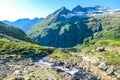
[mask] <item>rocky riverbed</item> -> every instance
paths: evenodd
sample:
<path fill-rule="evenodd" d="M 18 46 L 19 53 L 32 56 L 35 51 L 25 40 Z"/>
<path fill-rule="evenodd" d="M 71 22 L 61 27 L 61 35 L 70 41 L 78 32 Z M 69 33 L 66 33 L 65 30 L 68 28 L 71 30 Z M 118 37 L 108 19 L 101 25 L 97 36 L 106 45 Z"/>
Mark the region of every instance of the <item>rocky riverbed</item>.
<path fill-rule="evenodd" d="M 78 64 L 71 64 L 71 66 L 63 64 L 58 62 L 59 63 L 55 62 L 51 63 L 52 62 L 46 62 L 48 61 L 44 59 L 46 58 L 40 58 L 38 62 L 32 59 L 33 58 L 28 58 L 22 57 L 24 58 L 17 59 L 13 59 L 1 58 L 0 63 L 0 79 L 3 80 L 77 80 L 84 79 L 84 78 L 88 80 L 90 79 L 97 78 L 90 72 L 89 72 L 82 68 L 78 68 L 76 65 Z M 79 77 L 80 75 L 84 75 L 80 77 Z M 87 76 L 84 76 L 85 75 Z"/>
<path fill-rule="evenodd" d="M 62 80 L 62 79 L 64 75 L 64 79 L 69 79 L 69 80 L 71 79 L 71 75 L 67 74 L 66 72 L 62 72 L 58 73 L 59 72 L 55 71 L 57 70 L 48 65 L 42 64 L 37 63 L 39 62 L 32 62 L 34 61 L 30 58 L 21 58 L 20 60 L 16 60 L 12 59 L 10 60 L 6 58 L 5 59 L 1 59 L 0 62 L 0 80 Z"/>
<path fill-rule="evenodd" d="M 80 55 L 76 55 L 74 54 L 73 56 L 69 58 L 52 58 L 51 55 L 42 55 L 35 57 L 33 56 L 35 55 L 29 54 L 31 55 L 27 55 L 27 57 L 19 57 L 14 59 L 14 58 L 1 57 L 0 62 L 0 80 L 116 80 L 114 76 L 112 77 L 108 75 L 104 71 L 99 69 L 99 67 L 95 66 L 94 67 L 95 60 L 92 59 L 92 56 L 90 59 L 89 56 L 78 54 Z M 110 70 L 106 70 L 109 72 L 112 71 L 108 68 Z M 4 56 L 2 55 L 0 55 L 0 56 Z M 102 65 L 103 66 L 105 67 L 106 66 Z M 100 67 L 102 68 L 104 67 Z M 116 74 L 118 74 L 117 72 Z"/>

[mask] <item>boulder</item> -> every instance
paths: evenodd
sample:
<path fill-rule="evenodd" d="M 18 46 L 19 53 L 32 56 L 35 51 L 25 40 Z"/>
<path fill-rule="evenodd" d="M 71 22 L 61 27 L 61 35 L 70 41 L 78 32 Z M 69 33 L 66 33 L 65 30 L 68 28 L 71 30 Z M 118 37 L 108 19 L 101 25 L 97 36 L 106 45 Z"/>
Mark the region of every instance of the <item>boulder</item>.
<path fill-rule="evenodd" d="M 70 69 L 72 67 L 69 66 L 64 67 Z"/>
<path fill-rule="evenodd" d="M 64 72 L 64 71 L 60 69 L 56 69 L 57 73 Z"/>
<path fill-rule="evenodd" d="M 113 66 L 109 66 L 111 67 L 108 67 L 107 71 L 106 71 L 108 75 L 109 75 L 113 74 L 114 70 L 115 67 Z"/>
<path fill-rule="evenodd" d="M 64 62 L 59 62 L 58 64 L 59 66 L 63 66 L 64 64 Z"/>
<path fill-rule="evenodd" d="M 105 51 L 105 47 L 99 47 L 95 50 L 101 52 Z"/>
<path fill-rule="evenodd" d="M 108 67 L 105 62 L 103 62 L 99 64 L 98 67 L 99 68 L 103 70 L 107 70 Z"/>
<path fill-rule="evenodd" d="M 71 80 L 97 80 L 97 78 L 93 73 L 84 71 L 85 70 L 80 70 L 73 75 L 73 79 Z"/>

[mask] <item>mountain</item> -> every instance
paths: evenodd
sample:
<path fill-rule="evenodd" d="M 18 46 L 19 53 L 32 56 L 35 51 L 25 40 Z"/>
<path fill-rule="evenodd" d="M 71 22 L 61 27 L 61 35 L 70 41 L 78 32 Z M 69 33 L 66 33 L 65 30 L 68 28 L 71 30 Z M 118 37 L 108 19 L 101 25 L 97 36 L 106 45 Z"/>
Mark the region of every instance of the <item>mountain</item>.
<path fill-rule="evenodd" d="M 38 22 L 43 20 L 43 18 L 39 18 L 35 17 L 37 18 L 31 19 L 27 18 L 19 19 L 13 22 L 6 20 L 2 21 L 5 23 L 9 25 L 17 27 L 21 29 L 25 32 L 26 32 L 30 29 L 31 29 L 34 24 L 38 23 Z"/>
<path fill-rule="evenodd" d="M 105 7 L 101 6 L 89 7 L 82 8 L 81 6 L 76 6 L 78 7 L 73 8 L 72 12 L 64 7 L 63 7 L 60 9 L 51 14 L 42 21 L 38 23 L 30 30 L 29 30 L 27 34 L 32 38 L 40 43 L 41 45 L 46 46 L 61 47 L 63 48 L 77 46 L 75 45 L 80 44 L 84 43 L 89 42 L 94 39 L 96 40 L 99 39 L 120 39 L 120 35 L 119 37 L 120 31 L 120 25 L 119 21 L 120 21 L 119 11 L 114 11 L 116 10 Z"/>
<path fill-rule="evenodd" d="M 89 14 L 94 13 L 92 14 L 100 13 L 98 14 L 108 12 L 112 10 L 112 9 L 109 8 L 104 6 L 99 6 L 99 5 L 92 7 L 86 7 L 84 8 L 78 5 L 77 7 L 73 8 L 72 12 L 82 12 L 86 14 Z"/>
<path fill-rule="evenodd" d="M 0 22 L 0 38 L 4 38 L 12 40 L 19 39 L 17 40 L 30 41 L 28 42 L 32 41 L 22 30 L 15 27 L 11 26 L 8 25 L 3 23 L 4 22 Z"/>
<path fill-rule="evenodd" d="M 79 5 L 72 9 L 72 12 L 80 12 L 78 11 L 86 12 L 88 10 L 84 8 Z"/>

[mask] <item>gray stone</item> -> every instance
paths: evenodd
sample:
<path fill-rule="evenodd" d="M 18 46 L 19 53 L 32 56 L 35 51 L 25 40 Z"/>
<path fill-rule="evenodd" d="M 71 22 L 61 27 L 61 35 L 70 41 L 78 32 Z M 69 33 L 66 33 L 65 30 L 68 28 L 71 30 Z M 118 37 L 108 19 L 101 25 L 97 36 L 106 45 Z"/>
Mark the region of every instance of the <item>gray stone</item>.
<path fill-rule="evenodd" d="M 25 80 L 31 80 L 30 77 L 26 77 Z"/>
<path fill-rule="evenodd" d="M 106 70 L 108 67 L 105 62 L 103 62 L 99 64 L 98 67 L 99 68 L 103 70 Z"/>
<path fill-rule="evenodd" d="M 13 74 L 17 75 L 21 75 L 22 71 L 18 70 L 17 70 L 13 72 L 15 73 Z"/>
<path fill-rule="evenodd" d="M 28 74 L 31 72 L 27 70 L 24 70 L 23 73 Z"/>
<path fill-rule="evenodd" d="M 27 65 L 32 66 L 35 64 L 32 62 L 31 62 Z"/>
<path fill-rule="evenodd" d="M 87 72 L 81 69 L 82 70 L 80 70 L 73 75 L 73 79 L 71 80 L 97 80 L 97 76 L 96 76 L 92 73 L 91 72 Z"/>
<path fill-rule="evenodd" d="M 102 80 L 102 77 L 98 76 L 97 79 L 98 80 Z"/>
<path fill-rule="evenodd" d="M 107 71 L 106 71 L 108 75 L 109 75 L 113 74 L 114 70 L 115 67 L 113 66 L 109 66 L 111 67 L 108 67 Z"/>
<path fill-rule="evenodd" d="M 113 75 L 118 76 L 116 77 L 120 79 L 120 70 L 118 70 L 113 73 L 115 74 Z"/>
<path fill-rule="evenodd" d="M 90 51 L 92 52 L 96 52 L 96 50 L 94 49 L 92 50 Z"/>
<path fill-rule="evenodd" d="M 120 73 L 120 70 L 117 70 L 118 73 Z"/>

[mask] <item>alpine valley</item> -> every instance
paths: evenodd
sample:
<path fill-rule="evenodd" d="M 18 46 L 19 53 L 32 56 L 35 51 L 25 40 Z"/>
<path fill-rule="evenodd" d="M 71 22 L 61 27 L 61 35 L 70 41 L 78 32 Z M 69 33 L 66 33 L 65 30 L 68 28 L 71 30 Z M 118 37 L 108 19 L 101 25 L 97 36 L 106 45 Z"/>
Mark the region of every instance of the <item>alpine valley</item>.
<path fill-rule="evenodd" d="M 70 10 L 64 7 L 62 7 L 54 12 L 50 14 L 45 18 L 37 18 L 37 17 L 31 20 L 29 18 L 21 19 L 16 20 L 18 21 L 13 22 L 5 20 L 5 21 L 0 22 L 0 80 L 120 80 L 120 9 L 113 9 L 106 7 L 102 6 L 86 7 L 82 7 L 78 5 L 78 6 Z"/>

